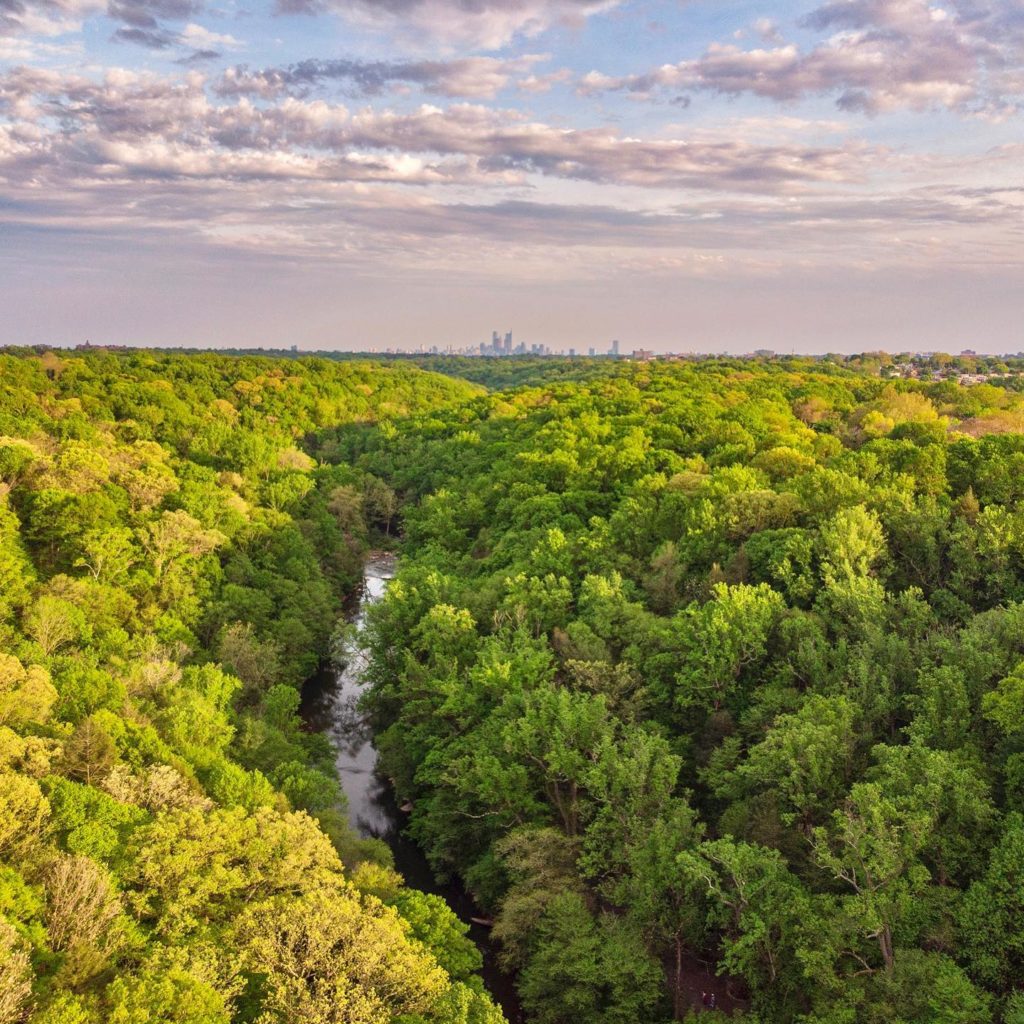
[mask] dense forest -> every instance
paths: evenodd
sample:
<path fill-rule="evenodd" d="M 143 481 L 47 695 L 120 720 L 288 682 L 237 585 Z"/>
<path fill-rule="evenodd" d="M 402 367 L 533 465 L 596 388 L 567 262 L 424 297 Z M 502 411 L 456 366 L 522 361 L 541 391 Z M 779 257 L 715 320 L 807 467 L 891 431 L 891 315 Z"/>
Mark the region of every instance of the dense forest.
<path fill-rule="evenodd" d="M 328 741 L 299 729 L 299 686 L 324 657 L 342 600 L 359 578 L 367 541 L 396 527 L 395 495 L 381 479 L 339 463 L 319 464 L 302 449 L 312 430 L 347 423 L 384 424 L 463 402 L 477 393 L 471 386 L 408 367 L 145 354 L 66 356 L 0 355 L 0 930 L 0 1022 L 50 1024 L 227 1024 L 231 1022 L 345 1024 L 499 1024 L 502 1019 L 475 976 L 480 955 L 444 901 L 403 887 L 382 844 L 359 839 L 348 829 Z"/>
<path fill-rule="evenodd" d="M 368 547 L 400 540 L 399 573 L 370 615 L 370 710 L 385 771 L 411 809 L 408 827 L 440 877 L 461 877 L 486 915 L 531 1023 L 652 1024 L 688 1017 L 810 1024 L 1024 1024 L 1024 489 L 1024 401 L 1013 378 L 975 385 L 883 379 L 877 361 L 725 360 L 679 363 L 430 360 L 389 363 L 146 353 L 24 353 L 0 359 L 0 1024 L 285 1024 L 501 1024 L 477 974 L 481 957 L 443 900 L 404 887 L 383 846 L 349 831 L 327 739 L 299 728 L 298 687 L 319 665 Z M 691 980 L 715 973 L 719 1010 L 704 1009 Z"/>
<path fill-rule="evenodd" d="M 1024 418 L 1020 396 L 1003 386 L 894 383 L 837 366 L 718 361 L 695 365 L 622 365 L 591 380 L 494 394 L 408 424 L 400 431 L 337 434 L 346 457 L 387 481 L 406 497 L 403 567 L 373 621 L 373 709 L 387 771 L 414 806 L 411 828 L 439 872 L 460 874 L 496 917 L 495 931 L 531 1019 L 542 1023 L 655 1021 L 683 1015 L 692 1000 L 684 979 L 694 958 L 713 964 L 730 999 L 761 1022 L 1024 1022 L 1024 711 Z"/>

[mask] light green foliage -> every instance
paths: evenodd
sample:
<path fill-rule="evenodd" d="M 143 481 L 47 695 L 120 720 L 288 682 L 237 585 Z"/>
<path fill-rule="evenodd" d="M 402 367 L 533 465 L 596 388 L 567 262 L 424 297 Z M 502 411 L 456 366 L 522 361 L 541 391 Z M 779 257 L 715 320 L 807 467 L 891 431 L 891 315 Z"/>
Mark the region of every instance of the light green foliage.
<path fill-rule="evenodd" d="M 769 635 L 785 604 L 780 595 L 765 584 L 756 586 L 716 584 L 711 601 L 689 610 L 681 625 L 687 658 L 679 677 L 678 701 L 683 707 L 695 706 L 710 710 L 718 710 L 735 696 L 745 669 L 765 654 Z"/>
<path fill-rule="evenodd" d="M 1005 734 L 1014 735 L 1024 731 L 1024 662 L 1014 672 L 1000 681 L 995 689 L 986 694 L 983 700 L 983 706 L 986 717 L 994 721 Z"/>
<path fill-rule="evenodd" d="M 481 953 L 467 936 L 469 928 L 454 913 L 442 897 L 400 887 L 388 902 L 397 909 L 400 915 L 410 925 L 410 934 L 430 950 L 439 964 L 453 980 L 469 981 L 482 967 Z"/>
<path fill-rule="evenodd" d="M 861 505 L 841 510 L 835 516 L 820 527 L 821 558 L 826 581 L 842 581 L 867 575 L 875 564 L 883 557 L 885 549 L 885 536 L 877 516 Z"/>
<path fill-rule="evenodd" d="M 346 826 L 329 741 L 301 729 L 298 686 L 327 654 L 328 639 L 368 547 L 394 528 L 397 496 L 385 481 L 352 466 L 326 466 L 303 450 L 314 429 L 337 448 L 352 422 L 364 433 L 381 412 L 398 417 L 473 397 L 475 389 L 410 369 L 148 353 L 71 355 L 56 362 L 30 353 L 0 355 L 0 744 L 0 1023 L 9 1024 L 237 1024 L 327 1020 L 381 1024 L 401 1013 L 434 1024 L 499 1024 L 503 1019 L 480 989 L 478 954 L 447 907 L 396 882 L 391 902 L 406 905 L 414 924 L 350 887 L 337 849 L 355 862 L 380 851 L 361 844 Z M 345 517 L 330 501 L 347 487 L 361 496 Z M 296 984 L 292 964 L 306 972 Z"/>
<path fill-rule="evenodd" d="M 344 827 L 329 743 L 301 729 L 297 687 L 320 663 L 367 546 L 404 534 L 400 574 L 370 618 L 369 710 L 384 771 L 411 802 L 410 829 L 440 873 L 461 876 L 489 915 L 533 1021 L 625 1023 L 683 1018 L 694 997 L 693 966 L 706 961 L 764 1022 L 978 1024 L 1020 1016 L 1022 905 L 1024 577 L 1024 445 L 1019 377 L 989 387 L 879 380 L 889 357 L 662 363 L 438 360 L 438 367 L 517 389 L 497 395 L 399 363 L 96 353 L 43 361 L 31 352 L 0 356 L 0 763 L 0 904 L 41 1021 L 400 1021 L 404 1024 L 497 1024 L 496 1012 L 472 975 L 479 960 L 456 920 L 434 899 L 404 889 Z M 95 921 L 110 923 L 111 944 L 95 939 Z"/>
<path fill-rule="evenodd" d="M 421 945 L 408 942 L 399 916 L 372 898 L 361 901 L 345 889 L 315 888 L 298 901 L 271 900 L 253 905 L 239 917 L 235 928 L 244 947 L 246 966 L 267 978 L 268 990 L 262 1024 L 383 1024 L 404 1014 L 423 1013 L 448 989 L 448 977 Z"/>
<path fill-rule="evenodd" d="M 231 1018 L 225 999 L 209 984 L 178 968 L 143 973 L 129 980 L 119 979 L 112 983 L 105 994 L 109 1009 L 106 1019 L 110 1024 L 229 1024 Z"/>
<path fill-rule="evenodd" d="M 2 772 L 0 776 L 0 856 L 15 862 L 21 857 L 28 855 L 43 841 L 50 816 L 50 805 L 39 786 L 34 780 L 13 772 Z"/>
<path fill-rule="evenodd" d="M 46 668 L 33 665 L 26 668 L 13 656 L 0 653 L 0 725 L 23 726 L 32 723 L 45 723 L 58 696 Z"/>

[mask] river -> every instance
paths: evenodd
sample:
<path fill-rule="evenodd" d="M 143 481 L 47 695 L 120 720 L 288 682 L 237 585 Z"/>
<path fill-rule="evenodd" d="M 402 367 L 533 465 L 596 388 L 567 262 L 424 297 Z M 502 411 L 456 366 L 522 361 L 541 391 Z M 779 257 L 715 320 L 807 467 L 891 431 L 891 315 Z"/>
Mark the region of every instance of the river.
<path fill-rule="evenodd" d="M 461 919 L 470 925 L 470 935 L 484 956 L 483 979 L 494 1000 L 502 1007 L 510 1024 L 521 1024 L 524 1018 L 511 978 L 499 969 L 488 929 L 470 920 L 479 913 L 467 891 L 458 883 L 438 884 L 421 849 L 404 834 L 405 815 L 398 809 L 390 783 L 377 773 L 378 758 L 369 724 L 357 705 L 368 684 L 365 679 L 367 652 L 356 637 L 341 671 L 328 664 L 306 682 L 302 691 L 301 714 L 307 729 L 327 733 L 337 752 L 336 764 L 339 780 L 346 796 L 350 824 L 360 836 L 382 839 L 394 853 L 395 866 L 411 887 L 442 896 Z M 347 619 L 360 631 L 365 626 L 367 609 L 382 597 L 395 569 L 395 556 L 377 553 L 365 562 L 363 583 Z"/>

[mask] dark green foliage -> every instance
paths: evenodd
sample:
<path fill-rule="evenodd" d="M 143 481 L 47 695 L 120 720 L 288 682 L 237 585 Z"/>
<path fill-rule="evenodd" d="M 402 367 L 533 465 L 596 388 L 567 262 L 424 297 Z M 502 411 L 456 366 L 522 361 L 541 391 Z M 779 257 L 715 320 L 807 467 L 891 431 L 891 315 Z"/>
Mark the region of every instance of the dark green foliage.
<path fill-rule="evenodd" d="M 1024 919 L 1024 444 L 1018 387 L 889 381 L 884 358 L 639 365 L 619 361 L 427 360 L 448 379 L 409 364 L 143 353 L 0 357 L 0 844 L 0 953 L 39 1021 L 246 1020 L 337 1019 L 340 949 L 371 958 L 392 996 L 366 1020 L 495 1024 L 465 929 L 437 899 L 404 889 L 380 850 L 346 830 L 328 744 L 299 727 L 297 687 L 321 658 L 367 547 L 403 536 L 401 571 L 371 617 L 370 709 L 385 770 L 411 805 L 410 828 L 440 875 L 460 874 L 489 914 L 532 1021 L 628 1024 L 684 1019 L 705 985 L 730 995 L 753 1022 L 980 1024 L 1021 1019 Z M 318 980 L 299 999 L 291 978 Z"/>
<path fill-rule="evenodd" d="M 497 917 L 497 929 L 533 1019 L 544 1021 L 643 1019 L 683 1015 L 694 995 L 686 966 L 695 956 L 716 964 L 751 1009 L 769 1021 L 991 1021 L 1021 978 L 1017 936 L 1024 928 L 1014 865 L 1015 811 L 1024 808 L 1024 522 L 1020 436 L 1002 431 L 1021 404 L 1003 389 L 892 383 L 829 362 L 705 363 L 677 366 L 579 362 L 439 360 L 437 367 L 508 391 L 361 438 L 349 453 L 408 499 L 402 570 L 372 618 L 372 704 L 386 768 L 413 805 L 411 829 L 440 871 L 460 873 Z"/>

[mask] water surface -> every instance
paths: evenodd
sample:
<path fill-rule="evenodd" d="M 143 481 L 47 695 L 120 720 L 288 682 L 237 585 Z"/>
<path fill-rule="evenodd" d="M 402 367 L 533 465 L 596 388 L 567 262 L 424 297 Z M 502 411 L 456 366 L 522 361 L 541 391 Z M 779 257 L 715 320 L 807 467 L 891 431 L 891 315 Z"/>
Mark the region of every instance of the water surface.
<path fill-rule="evenodd" d="M 386 841 L 394 856 L 395 866 L 411 887 L 442 896 L 458 916 L 470 926 L 470 936 L 483 954 L 484 966 L 481 974 L 491 996 L 500 1004 L 511 1024 L 521 1024 L 524 1018 L 511 978 L 499 969 L 488 928 L 471 921 L 481 913 L 460 883 L 438 884 L 421 849 L 402 832 L 407 818 L 398 807 L 391 784 L 378 774 L 378 757 L 368 720 L 359 708 L 359 701 L 369 685 L 365 677 L 368 655 L 359 632 L 365 627 L 368 608 L 382 597 L 395 570 L 395 556 L 377 552 L 365 562 L 363 581 L 347 617 L 357 630 L 347 648 L 342 669 L 327 664 L 304 684 L 300 713 L 308 730 L 326 733 L 337 751 L 337 774 L 347 799 L 349 823 L 361 837 Z"/>

